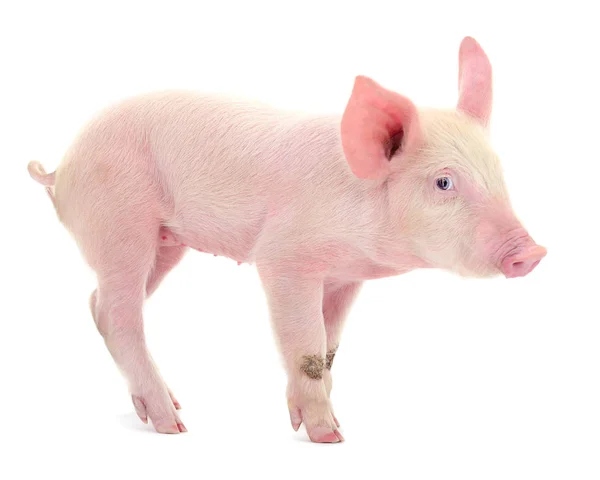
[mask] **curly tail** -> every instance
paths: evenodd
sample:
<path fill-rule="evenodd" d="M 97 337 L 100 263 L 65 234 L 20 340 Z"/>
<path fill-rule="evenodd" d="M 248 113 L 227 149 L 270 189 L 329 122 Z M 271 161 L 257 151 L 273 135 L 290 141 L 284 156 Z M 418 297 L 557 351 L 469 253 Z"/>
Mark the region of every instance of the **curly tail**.
<path fill-rule="evenodd" d="M 53 188 L 55 183 L 55 172 L 47 174 L 44 168 L 39 161 L 31 161 L 28 165 L 28 170 L 31 177 L 39 183 L 45 186 L 48 194 L 52 202 L 55 209 L 56 209 L 56 204 L 54 192 Z"/>

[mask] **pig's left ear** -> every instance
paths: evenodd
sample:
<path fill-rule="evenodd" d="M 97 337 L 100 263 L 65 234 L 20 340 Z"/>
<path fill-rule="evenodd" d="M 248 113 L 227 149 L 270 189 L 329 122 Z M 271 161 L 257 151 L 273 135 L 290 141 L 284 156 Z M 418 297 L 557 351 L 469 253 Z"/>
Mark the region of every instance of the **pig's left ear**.
<path fill-rule="evenodd" d="M 345 157 L 353 173 L 360 178 L 381 178 L 391 173 L 393 167 L 390 162 L 393 154 L 395 162 L 414 146 L 420 136 L 420 126 L 416 107 L 410 100 L 379 85 L 375 81 L 363 76 L 357 76 L 354 87 L 341 121 L 341 141 Z"/>
<path fill-rule="evenodd" d="M 479 121 L 484 126 L 488 125 L 492 107 L 492 70 L 490 62 L 488 58 L 483 50 L 476 40 L 471 37 L 465 37 L 461 43 L 459 51 L 459 99 L 457 108 L 467 114 Z"/>

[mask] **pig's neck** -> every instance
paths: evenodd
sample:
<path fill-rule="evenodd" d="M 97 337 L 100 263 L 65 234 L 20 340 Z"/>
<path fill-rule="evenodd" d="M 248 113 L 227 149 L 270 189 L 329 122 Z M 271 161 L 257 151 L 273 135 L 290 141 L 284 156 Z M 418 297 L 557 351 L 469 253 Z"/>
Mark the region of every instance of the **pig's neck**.
<path fill-rule="evenodd" d="M 374 233 L 371 237 L 378 253 L 376 260 L 381 263 L 397 271 L 398 274 L 419 268 L 428 268 L 429 266 L 424 260 L 418 257 L 413 248 L 409 233 L 408 223 L 405 215 L 407 199 L 403 195 L 399 195 L 395 190 L 390 179 L 386 179 L 380 186 L 374 186 L 373 194 L 378 200 L 373 210 L 374 217 L 378 219 Z"/>
<path fill-rule="evenodd" d="M 376 181 L 368 180 L 357 180 L 356 187 L 361 189 L 362 205 L 360 209 L 361 214 L 352 215 L 348 217 L 349 227 L 359 234 L 349 237 L 347 246 L 346 265 L 343 269 L 346 277 L 358 280 L 363 280 L 386 277 L 402 274 L 420 268 L 429 268 L 428 264 L 415 253 L 409 233 L 407 214 L 408 197 L 397 191 L 399 187 L 389 179 Z M 360 217 L 369 219 L 368 223 L 363 221 L 357 221 Z M 356 241 L 355 245 L 349 244 Z"/>

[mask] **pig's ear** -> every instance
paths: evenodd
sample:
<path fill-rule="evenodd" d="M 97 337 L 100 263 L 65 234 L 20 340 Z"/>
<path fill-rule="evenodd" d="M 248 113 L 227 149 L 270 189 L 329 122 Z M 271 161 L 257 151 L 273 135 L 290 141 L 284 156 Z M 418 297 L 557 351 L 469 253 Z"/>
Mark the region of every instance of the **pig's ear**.
<path fill-rule="evenodd" d="M 473 117 L 485 126 L 487 126 L 490 118 L 492 106 L 492 69 L 488 58 L 483 50 L 476 40 L 471 37 L 465 37 L 461 43 L 459 51 L 459 99 L 457 108 L 462 111 Z"/>
<path fill-rule="evenodd" d="M 341 121 L 341 140 L 344 154 L 353 173 L 360 178 L 382 178 L 392 171 L 391 159 L 394 155 L 394 162 L 413 146 L 419 136 L 419 121 L 416 107 L 409 99 L 386 89 L 367 77 L 358 76 L 355 81 L 353 90 Z"/>

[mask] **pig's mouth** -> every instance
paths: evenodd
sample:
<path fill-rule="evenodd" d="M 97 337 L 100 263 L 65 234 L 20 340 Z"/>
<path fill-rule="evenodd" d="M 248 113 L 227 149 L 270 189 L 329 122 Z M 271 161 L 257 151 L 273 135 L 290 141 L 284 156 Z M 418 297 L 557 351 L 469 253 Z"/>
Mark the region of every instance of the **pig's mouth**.
<path fill-rule="evenodd" d="M 536 244 L 526 232 L 521 231 L 514 235 L 514 234 L 498 248 L 495 256 L 498 269 L 508 278 L 522 277 L 530 273 L 540 262 L 545 257 L 547 252 L 545 248 Z"/>

